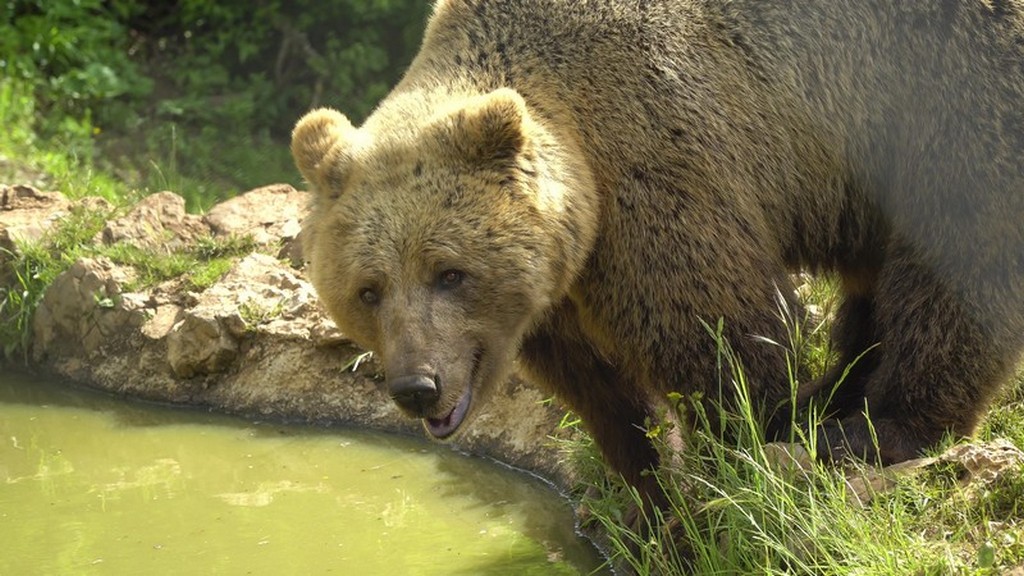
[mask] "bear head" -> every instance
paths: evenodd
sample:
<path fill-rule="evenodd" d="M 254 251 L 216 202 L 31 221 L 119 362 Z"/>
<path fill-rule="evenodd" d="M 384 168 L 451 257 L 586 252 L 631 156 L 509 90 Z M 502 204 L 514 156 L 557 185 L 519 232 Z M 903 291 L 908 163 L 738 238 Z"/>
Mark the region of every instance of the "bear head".
<path fill-rule="evenodd" d="M 303 233 L 310 278 L 329 314 L 348 337 L 376 354 L 384 367 L 387 390 L 404 414 L 423 419 L 426 430 L 436 438 L 448 438 L 470 418 L 495 385 L 509 376 L 523 337 L 542 320 L 554 301 L 565 297 L 594 240 L 597 214 L 590 173 L 574 146 L 532 118 L 521 96 L 509 88 L 430 105 L 425 113 L 410 113 L 409 106 L 382 106 L 358 129 L 336 110 L 320 109 L 303 116 L 293 132 L 292 152 L 298 168 L 317 194 Z"/>

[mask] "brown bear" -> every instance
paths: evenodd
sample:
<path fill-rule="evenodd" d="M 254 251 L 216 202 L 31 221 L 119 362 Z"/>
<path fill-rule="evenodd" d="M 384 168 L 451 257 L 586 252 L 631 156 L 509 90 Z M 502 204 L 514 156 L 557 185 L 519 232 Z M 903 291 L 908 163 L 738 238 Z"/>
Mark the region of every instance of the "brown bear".
<path fill-rule="evenodd" d="M 340 329 L 380 356 L 394 402 L 438 439 L 454 434 L 516 363 L 579 414 L 612 467 L 654 499 L 659 493 L 646 471 L 658 462 L 644 429 L 656 400 L 672 390 L 730 403 L 706 325 L 721 319 L 770 431 L 784 427 L 791 395 L 784 349 L 766 342 L 787 340 L 776 296 L 792 294 L 791 272 L 800 269 L 837 273 L 845 298 L 834 329 L 840 364 L 800 396 L 832 395 L 834 416 L 819 433 L 832 457 L 870 457 L 889 463 L 913 457 L 948 433 L 969 435 L 998 387 L 1012 374 L 1024 343 L 1024 12 L 1017 0 L 815 0 L 797 3 L 774 0 L 518 0 L 439 0 L 419 53 L 399 84 L 359 129 L 334 110 L 315 110 L 298 122 L 291 147 L 298 167 L 317 192 L 306 230 L 311 279 Z"/>

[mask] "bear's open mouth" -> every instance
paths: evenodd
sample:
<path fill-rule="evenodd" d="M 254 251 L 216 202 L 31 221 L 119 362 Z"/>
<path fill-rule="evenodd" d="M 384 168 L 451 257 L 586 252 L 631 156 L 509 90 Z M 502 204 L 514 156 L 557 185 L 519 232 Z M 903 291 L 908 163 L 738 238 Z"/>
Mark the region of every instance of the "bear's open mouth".
<path fill-rule="evenodd" d="M 443 439 L 454 433 L 462 423 L 469 411 L 474 385 L 483 351 L 479 349 L 473 353 L 474 362 L 470 377 L 462 394 L 455 406 L 444 418 L 424 418 L 425 427 L 432 436 L 438 439 Z"/>

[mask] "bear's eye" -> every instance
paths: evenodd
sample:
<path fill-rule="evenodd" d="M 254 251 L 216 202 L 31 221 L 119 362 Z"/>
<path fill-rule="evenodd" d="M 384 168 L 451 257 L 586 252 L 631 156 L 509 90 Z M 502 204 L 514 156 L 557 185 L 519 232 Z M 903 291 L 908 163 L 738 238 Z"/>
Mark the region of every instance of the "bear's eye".
<path fill-rule="evenodd" d="M 440 274 L 438 281 L 438 283 L 441 288 L 450 289 L 459 286 L 462 282 L 465 275 L 461 270 L 455 269 L 447 269 Z"/>
<path fill-rule="evenodd" d="M 359 291 L 359 296 L 360 300 L 365 304 L 369 306 L 375 305 L 379 302 L 380 298 L 378 292 L 371 288 L 365 288 Z"/>

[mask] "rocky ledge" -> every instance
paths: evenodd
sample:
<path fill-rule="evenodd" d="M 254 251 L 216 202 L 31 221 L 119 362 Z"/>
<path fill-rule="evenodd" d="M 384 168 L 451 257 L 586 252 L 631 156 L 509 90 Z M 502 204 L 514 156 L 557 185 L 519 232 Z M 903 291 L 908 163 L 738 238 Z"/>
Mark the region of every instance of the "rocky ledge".
<path fill-rule="evenodd" d="M 238 257 L 229 271 L 211 286 L 197 292 L 179 278 L 134 291 L 136 270 L 103 257 L 81 258 L 49 286 L 33 319 L 31 369 L 117 394 L 149 400 L 210 407 L 224 412 L 292 421 L 348 425 L 400 433 L 421 434 L 419 423 L 403 417 L 380 387 L 378 365 L 326 319 L 302 270 L 300 224 L 306 212 L 307 194 L 284 184 L 255 189 L 219 204 L 201 216 L 186 213 L 184 199 L 168 191 L 148 196 L 127 212 L 116 213 L 100 199 L 71 202 L 59 194 L 22 186 L 0 186 L 0 270 L 7 270 L 4 260 L 12 257 L 21 242 L 38 239 L 79 205 L 113 214 L 94 242 L 100 244 L 124 243 L 157 251 L 183 250 L 206 238 L 248 237 L 256 247 L 250 254 Z M 518 379 L 510 379 L 451 445 L 461 450 L 490 457 L 536 473 L 566 487 L 572 478 L 552 437 L 567 433 L 557 426 L 564 412 L 547 402 L 544 394 Z M 12 278 L 0 275 L 0 281 L 11 285 Z"/>

